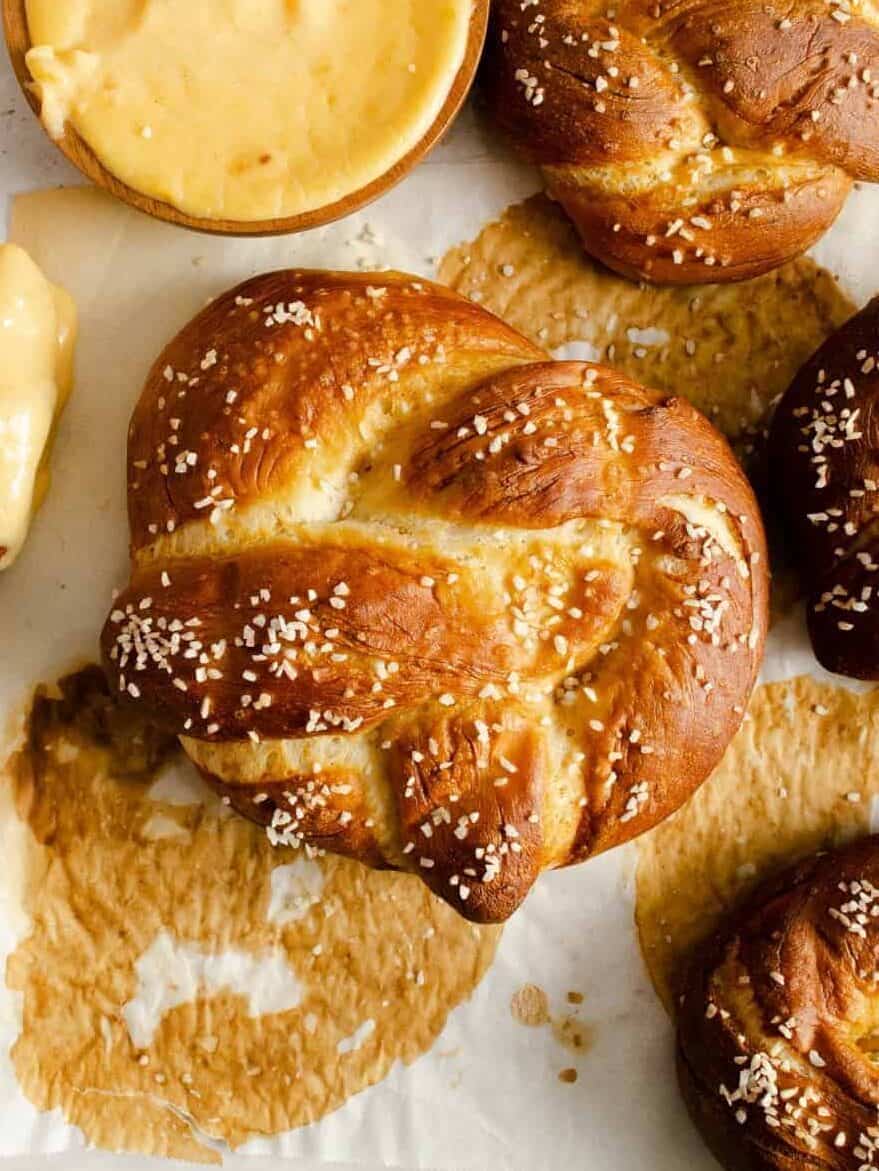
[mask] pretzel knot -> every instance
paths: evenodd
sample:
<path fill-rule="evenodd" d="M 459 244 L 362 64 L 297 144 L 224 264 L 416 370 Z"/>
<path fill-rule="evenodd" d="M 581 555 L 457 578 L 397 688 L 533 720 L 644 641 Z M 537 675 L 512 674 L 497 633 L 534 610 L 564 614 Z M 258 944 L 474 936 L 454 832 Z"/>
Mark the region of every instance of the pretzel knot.
<path fill-rule="evenodd" d="M 763 532 L 752 492 L 724 440 L 687 402 L 646 391 L 611 370 L 579 363 L 556 363 L 496 318 L 445 289 L 402 276 L 281 272 L 257 278 L 215 301 L 172 342 L 151 373 L 132 421 L 129 450 L 133 577 L 104 627 L 104 658 L 121 694 L 176 731 L 199 768 L 243 814 L 266 825 L 272 841 L 344 853 L 374 865 L 409 869 L 474 921 L 502 921 L 521 903 L 540 871 L 576 862 L 638 834 L 673 811 L 712 770 L 742 718 L 760 658 L 767 620 L 767 574 Z"/>
<path fill-rule="evenodd" d="M 681 1084 L 690 1112 L 721 1164 L 733 1171 L 746 1167 L 762 1171 L 866 1171 L 879 1164 L 879 1078 L 875 1063 L 879 945 L 879 839 L 872 837 L 808 860 L 766 885 L 697 952 L 682 982 L 678 1026 L 678 1065 Z"/>
<path fill-rule="evenodd" d="M 879 180 L 879 11 L 874 0 L 791 0 L 781 5 L 752 0 L 629 0 L 611 12 L 599 0 L 496 0 L 483 76 L 491 110 L 521 150 L 543 170 L 546 183 L 578 228 L 587 251 L 626 276 L 672 283 L 741 280 L 768 271 L 804 251 L 834 222 L 855 180 Z"/>

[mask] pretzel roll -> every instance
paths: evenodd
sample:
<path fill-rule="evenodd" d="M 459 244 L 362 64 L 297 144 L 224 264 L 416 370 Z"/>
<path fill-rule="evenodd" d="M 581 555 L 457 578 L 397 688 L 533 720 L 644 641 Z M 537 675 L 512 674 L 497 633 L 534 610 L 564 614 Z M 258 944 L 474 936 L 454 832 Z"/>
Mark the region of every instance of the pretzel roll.
<path fill-rule="evenodd" d="M 761 656 L 767 618 L 767 573 L 763 531 L 753 495 L 723 438 L 684 400 L 648 392 L 611 370 L 579 363 L 554 363 L 501 321 L 450 291 L 406 276 L 280 272 L 257 278 L 213 302 L 173 341 L 152 370 L 132 420 L 129 455 L 133 575 L 103 630 L 106 663 L 120 694 L 178 733 L 201 771 L 244 815 L 266 824 L 271 840 L 343 853 L 374 865 L 409 869 L 474 921 L 502 921 L 520 904 L 540 871 L 576 862 L 638 834 L 672 812 L 712 770 L 741 720 Z"/>
<path fill-rule="evenodd" d="M 879 838 L 871 836 L 837 852 L 815 856 L 762 889 L 698 954 L 684 980 L 678 1023 L 678 1067 L 681 1086 L 690 1112 L 721 1164 L 732 1171 L 862 1171 L 879 1165 L 879 1068 L 875 1062 L 879 999 Z"/>
<path fill-rule="evenodd" d="M 571 216 L 589 253 L 624 275 L 664 283 L 739 281 L 771 270 L 805 250 L 834 222 L 855 179 L 879 180 L 879 10 L 873 0 L 791 0 L 781 6 L 754 0 L 630 0 L 611 9 L 600 0 L 496 0 L 483 77 L 492 113 L 525 155 L 541 167 L 549 190 Z"/>
<path fill-rule="evenodd" d="M 879 679 L 879 399 L 879 297 L 828 339 L 798 374 L 777 409 L 771 433 L 770 456 L 774 495 L 787 522 L 809 595 L 807 624 L 819 662 L 833 672 L 867 680 Z"/>

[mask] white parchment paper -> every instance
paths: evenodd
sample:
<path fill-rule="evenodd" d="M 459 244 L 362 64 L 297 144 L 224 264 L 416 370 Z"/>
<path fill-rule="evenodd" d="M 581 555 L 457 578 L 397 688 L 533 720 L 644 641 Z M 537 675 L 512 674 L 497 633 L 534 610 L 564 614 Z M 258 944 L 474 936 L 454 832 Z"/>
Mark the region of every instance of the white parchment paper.
<path fill-rule="evenodd" d="M 632 915 L 633 850 L 629 847 L 573 871 L 546 876 L 504 934 L 497 961 L 471 1002 L 456 1009 L 434 1050 L 410 1068 L 397 1067 L 385 1082 L 359 1095 L 321 1123 L 270 1142 L 253 1142 L 226 1166 L 254 1167 L 250 1154 L 297 1160 L 297 1165 L 383 1166 L 440 1171 L 536 1171 L 567 1167 L 706 1171 L 715 1166 L 685 1116 L 675 1085 L 671 1028 L 650 986 L 638 950 Z M 159 349 L 211 295 L 258 271 L 292 265 L 336 268 L 397 267 L 432 277 L 434 259 L 539 186 L 535 174 L 492 145 L 469 110 L 444 146 L 400 187 L 362 214 L 330 228 L 280 240 L 236 241 L 189 234 L 150 220 L 88 190 L 28 196 L 11 207 L 10 237 L 26 245 L 49 276 L 72 291 L 82 314 L 76 389 L 60 430 L 53 466 L 53 487 L 19 563 L 0 580 L 0 721 L 21 711 L 31 685 L 93 655 L 112 589 L 127 578 L 124 456 L 127 421 L 147 370 Z M 83 1166 L 82 1137 L 56 1116 L 39 1116 L 18 1091 L 6 1052 L 18 1029 L 16 1004 L 5 990 L 0 996 L 0 1158 L 60 1153 L 63 1170 Z M 838 225 L 815 252 L 860 302 L 879 289 L 879 190 L 856 191 Z M 582 1020 L 595 1031 L 589 1052 L 576 1056 L 559 1046 L 549 1029 L 526 1029 L 512 1021 L 510 996 L 528 982 L 548 992 L 553 1013 L 563 1013 L 568 989 L 583 991 Z M 0 963 L 25 925 L 15 910 L 15 831 L 0 808 Z M 765 678 L 783 678 L 815 668 L 799 619 L 792 619 L 773 641 Z M 559 1083 L 558 1071 L 569 1065 L 579 1069 L 575 1086 Z M 25 177 L 44 173 L 28 153 Z M 11 145 L 3 140 L 0 168 Z"/>

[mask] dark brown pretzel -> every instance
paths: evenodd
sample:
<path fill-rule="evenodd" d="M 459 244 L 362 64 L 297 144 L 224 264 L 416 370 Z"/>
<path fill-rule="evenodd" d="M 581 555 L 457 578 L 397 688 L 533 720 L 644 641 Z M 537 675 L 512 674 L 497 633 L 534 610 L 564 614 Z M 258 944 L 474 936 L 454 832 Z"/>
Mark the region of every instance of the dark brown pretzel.
<path fill-rule="evenodd" d="M 876 521 L 879 497 L 879 297 L 827 341 L 799 373 L 778 408 L 772 427 L 770 452 L 774 494 L 787 523 L 809 593 L 808 624 L 817 657 L 829 670 L 863 679 L 879 679 L 879 528 Z"/>

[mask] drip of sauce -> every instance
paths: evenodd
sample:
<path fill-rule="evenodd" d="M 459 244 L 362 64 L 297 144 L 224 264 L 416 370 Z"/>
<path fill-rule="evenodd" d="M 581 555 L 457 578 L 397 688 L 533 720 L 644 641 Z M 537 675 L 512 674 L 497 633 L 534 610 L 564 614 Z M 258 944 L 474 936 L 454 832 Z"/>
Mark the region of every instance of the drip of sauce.
<path fill-rule="evenodd" d="M 473 0 L 184 0 L 26 0 L 32 46 L 27 59 L 47 130 L 58 138 L 70 122 L 112 173 L 135 189 L 197 217 L 251 221 L 300 214 L 337 201 L 379 179 L 419 143 L 441 111 L 466 54 Z"/>
<path fill-rule="evenodd" d="M 69 294 L 50 284 L 27 254 L 15 245 L 0 245 L 0 569 L 5 569 L 16 559 L 26 538 L 30 523 L 49 486 L 48 455 L 54 426 L 71 390 L 77 312 Z"/>

